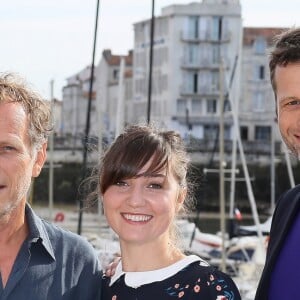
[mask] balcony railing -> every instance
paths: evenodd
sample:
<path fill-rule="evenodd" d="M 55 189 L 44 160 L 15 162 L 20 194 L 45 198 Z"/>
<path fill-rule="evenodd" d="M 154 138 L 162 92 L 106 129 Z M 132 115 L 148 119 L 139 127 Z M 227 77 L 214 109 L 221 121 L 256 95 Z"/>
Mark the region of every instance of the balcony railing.
<path fill-rule="evenodd" d="M 200 139 L 192 138 L 186 141 L 187 150 L 190 152 L 204 152 L 202 153 L 208 152 L 219 151 L 219 143 L 214 139 Z M 245 154 L 264 155 L 270 155 L 271 151 L 271 145 L 270 141 L 260 140 L 254 141 L 242 141 L 243 147 Z M 224 151 L 229 154 L 231 153 L 232 149 L 232 140 L 224 140 Z M 282 154 L 281 146 L 281 142 L 277 141 L 279 142 L 275 142 L 275 154 L 277 155 Z"/>
<path fill-rule="evenodd" d="M 181 67 L 185 69 L 209 69 L 218 70 L 219 68 L 219 63 L 217 62 L 212 61 L 212 59 L 206 58 L 196 58 L 191 61 L 189 58 L 185 57 L 181 59 Z"/>
<path fill-rule="evenodd" d="M 83 148 L 84 142 L 87 142 L 88 148 L 92 151 L 97 151 L 98 147 L 98 138 L 94 136 L 89 138 L 87 141 L 80 137 L 65 136 L 63 137 L 54 137 L 54 150 L 82 150 Z M 219 152 L 219 145 L 217 139 L 209 138 L 200 139 L 198 138 L 191 137 L 185 140 L 186 145 L 188 152 L 196 152 L 209 153 L 214 151 Z M 242 141 L 245 154 L 270 155 L 271 149 L 271 144 L 269 140 L 257 140 L 253 141 Z M 224 150 L 229 154 L 232 150 L 232 140 L 224 140 Z M 280 141 L 275 141 L 275 154 L 282 154 L 281 143 Z M 104 147 L 108 145 L 111 141 L 104 137 L 102 143 Z M 216 119 L 218 118 L 216 115 Z"/>
<path fill-rule="evenodd" d="M 207 30 L 202 32 L 200 31 L 197 35 L 195 32 L 183 31 L 181 33 L 181 37 L 182 41 L 189 42 L 194 42 L 192 43 L 199 42 L 205 42 L 220 43 L 229 42 L 231 37 L 231 31 L 223 32 L 221 40 L 217 40 L 219 39 L 213 35 L 212 32 Z"/>
<path fill-rule="evenodd" d="M 193 89 L 186 86 L 181 86 L 180 91 L 181 95 L 186 95 L 190 96 L 195 95 L 219 95 L 219 90 L 217 85 L 212 84 L 210 85 L 200 85 L 197 89 L 197 91 L 194 91 Z"/>

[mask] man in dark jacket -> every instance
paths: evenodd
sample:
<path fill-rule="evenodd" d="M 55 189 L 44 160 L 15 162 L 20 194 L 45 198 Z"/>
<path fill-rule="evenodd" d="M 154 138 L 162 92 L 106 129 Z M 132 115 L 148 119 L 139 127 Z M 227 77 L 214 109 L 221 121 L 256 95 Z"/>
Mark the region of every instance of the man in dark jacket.
<path fill-rule="evenodd" d="M 300 281 L 299 273 L 300 267 L 300 186 L 297 186 L 281 196 L 277 203 L 273 218 L 270 234 L 270 239 L 268 247 L 266 261 L 256 294 L 255 300 L 300 299 L 299 293 Z M 278 36 L 271 54 L 269 63 L 271 82 L 275 96 L 276 104 L 276 111 L 280 132 L 285 143 L 289 150 L 298 158 L 300 157 L 300 28 L 294 28 L 284 32 Z"/>

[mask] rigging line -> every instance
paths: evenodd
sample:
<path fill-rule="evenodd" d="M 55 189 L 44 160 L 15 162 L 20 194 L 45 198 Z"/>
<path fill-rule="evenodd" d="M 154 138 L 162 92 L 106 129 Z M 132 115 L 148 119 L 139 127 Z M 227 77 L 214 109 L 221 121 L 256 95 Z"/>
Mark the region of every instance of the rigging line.
<path fill-rule="evenodd" d="M 97 1 L 95 24 L 94 32 L 93 47 L 92 59 L 91 70 L 90 80 L 89 93 L 86 123 L 84 141 L 83 155 L 82 174 L 82 178 L 83 180 L 86 176 L 87 166 L 87 159 L 88 149 L 89 139 L 90 123 L 91 105 L 93 93 L 94 71 L 95 56 L 96 50 L 97 31 L 98 29 L 98 18 L 99 12 L 100 0 L 97 0 Z M 79 215 L 77 232 L 80 236 L 82 229 L 83 206 L 83 200 L 79 198 Z"/>
<path fill-rule="evenodd" d="M 236 70 L 238 58 L 238 54 L 237 56 L 236 54 L 233 66 L 231 75 L 230 76 L 229 85 L 226 93 L 224 98 L 226 102 L 229 101 L 229 94 L 228 90 L 230 90 L 232 86 L 232 85 Z M 210 160 L 208 164 L 208 166 L 212 166 L 213 165 L 213 161 L 215 153 L 217 150 L 219 135 L 219 128 L 216 128 L 216 137 L 214 142 L 214 146 L 212 152 L 212 154 Z M 224 101 L 223 107 L 223 111 L 225 111 L 225 107 L 226 103 Z"/>

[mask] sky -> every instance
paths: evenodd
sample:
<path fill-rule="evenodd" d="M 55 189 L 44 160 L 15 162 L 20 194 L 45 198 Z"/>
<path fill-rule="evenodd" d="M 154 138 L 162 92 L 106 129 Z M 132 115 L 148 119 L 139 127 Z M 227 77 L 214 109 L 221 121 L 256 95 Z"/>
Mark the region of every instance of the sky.
<path fill-rule="evenodd" d="M 62 99 L 62 88 L 66 83 L 66 79 L 80 71 L 92 62 L 94 32 L 96 15 L 97 0 L 10 0 L 1 2 L 0 19 L 0 35 L 1 39 L 0 52 L 0 72 L 15 72 L 26 78 L 28 82 L 46 98 L 51 98 L 50 82 L 53 81 L 53 96 Z M 95 55 L 95 64 L 99 63 L 103 49 L 111 49 L 113 54 L 124 55 L 133 47 L 133 24 L 142 20 L 151 18 L 152 0 L 100 0 L 97 40 Z M 255 27 L 284 27 L 299 26 L 300 0 L 241 0 L 243 25 Z M 186 0 L 155 0 L 155 15 L 159 15 L 162 7 L 173 4 L 185 4 L 198 1 Z"/>

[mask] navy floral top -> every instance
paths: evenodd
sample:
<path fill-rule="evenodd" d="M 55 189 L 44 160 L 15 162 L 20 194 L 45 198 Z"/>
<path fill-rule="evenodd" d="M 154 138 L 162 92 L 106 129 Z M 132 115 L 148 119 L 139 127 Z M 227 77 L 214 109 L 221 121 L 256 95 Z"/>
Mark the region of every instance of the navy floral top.
<path fill-rule="evenodd" d="M 178 299 L 191 300 L 195 299 L 212 300 L 240 300 L 241 298 L 238 289 L 230 277 L 214 268 L 197 256 L 193 255 L 186 257 L 182 260 L 168 267 L 157 270 L 145 272 L 123 272 L 120 262 L 118 266 L 115 275 L 111 278 L 103 277 L 102 284 L 102 300 L 149 300 Z"/>

